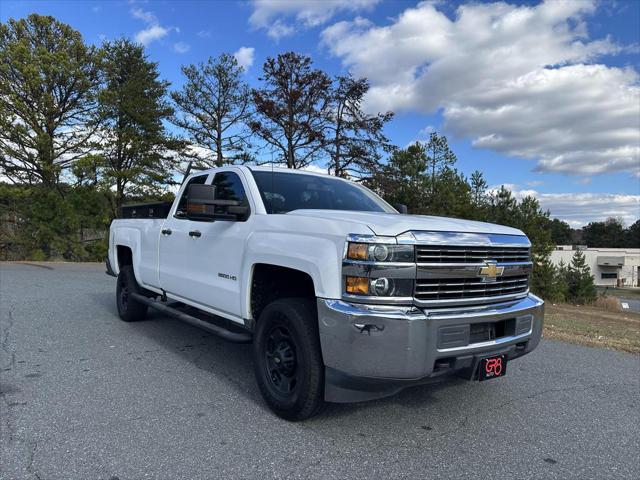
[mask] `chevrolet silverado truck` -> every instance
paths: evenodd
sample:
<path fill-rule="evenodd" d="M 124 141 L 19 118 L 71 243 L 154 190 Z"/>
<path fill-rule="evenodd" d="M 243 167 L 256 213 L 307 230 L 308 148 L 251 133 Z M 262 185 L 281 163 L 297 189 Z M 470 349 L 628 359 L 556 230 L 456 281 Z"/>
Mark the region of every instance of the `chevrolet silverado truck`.
<path fill-rule="evenodd" d="M 315 414 L 325 402 L 356 402 L 389 396 L 406 387 L 451 374 L 478 381 L 504 376 L 509 362 L 532 351 L 539 343 L 543 322 L 543 301 L 528 291 L 532 265 L 529 239 L 519 230 L 505 226 L 448 218 L 403 214 L 368 189 L 348 180 L 308 172 L 260 167 L 230 166 L 189 174 L 172 204 L 128 205 L 110 227 L 107 273 L 117 276 L 116 299 L 118 313 L 123 321 L 143 320 L 149 306 L 234 342 L 251 342 L 255 377 L 265 401 L 278 416 L 297 421 Z"/>

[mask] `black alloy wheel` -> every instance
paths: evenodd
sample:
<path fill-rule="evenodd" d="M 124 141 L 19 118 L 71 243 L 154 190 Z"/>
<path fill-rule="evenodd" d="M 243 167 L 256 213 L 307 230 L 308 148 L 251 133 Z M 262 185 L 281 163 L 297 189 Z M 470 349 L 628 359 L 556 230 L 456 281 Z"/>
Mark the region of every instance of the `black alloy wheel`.
<path fill-rule="evenodd" d="M 132 297 L 132 293 L 143 293 L 144 291 L 137 283 L 132 266 L 128 265 L 122 267 L 117 278 L 116 295 L 116 300 L 119 317 L 124 321 L 129 322 L 141 320 L 145 318 L 148 309 L 147 305 L 138 301 Z"/>
<path fill-rule="evenodd" d="M 305 419 L 317 413 L 323 405 L 324 391 L 324 367 L 319 339 L 315 299 L 299 298 L 288 298 L 277 300 L 269 304 L 262 312 L 257 322 L 253 338 L 253 355 L 255 376 L 262 395 L 269 407 L 279 416 L 288 420 L 296 421 Z"/>
<path fill-rule="evenodd" d="M 265 344 L 265 365 L 267 369 L 266 375 L 274 389 L 283 395 L 291 395 L 297 386 L 297 372 L 296 349 L 295 342 L 286 327 L 280 325 L 272 328 L 267 335 L 267 340 Z"/>

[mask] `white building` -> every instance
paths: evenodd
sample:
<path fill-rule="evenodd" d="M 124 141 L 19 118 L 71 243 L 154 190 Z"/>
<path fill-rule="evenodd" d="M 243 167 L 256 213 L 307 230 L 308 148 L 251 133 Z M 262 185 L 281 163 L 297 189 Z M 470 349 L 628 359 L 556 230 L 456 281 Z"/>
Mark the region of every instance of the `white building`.
<path fill-rule="evenodd" d="M 588 248 L 580 246 L 560 245 L 551 254 L 551 262 L 557 267 L 562 260 L 566 266 L 570 264 L 576 249 L 580 249 L 585 255 L 586 264 L 590 267 L 596 286 L 640 286 L 640 248 Z"/>

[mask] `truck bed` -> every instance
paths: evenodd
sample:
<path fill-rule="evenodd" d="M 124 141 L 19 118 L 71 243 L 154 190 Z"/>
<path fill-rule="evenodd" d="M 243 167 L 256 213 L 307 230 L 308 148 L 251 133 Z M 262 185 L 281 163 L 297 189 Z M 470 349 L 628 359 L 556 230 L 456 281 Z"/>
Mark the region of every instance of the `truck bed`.
<path fill-rule="evenodd" d="M 122 206 L 119 218 L 130 219 L 166 218 L 168 215 L 172 206 L 172 202 L 149 202 L 151 203 L 146 203 L 127 205 Z"/>

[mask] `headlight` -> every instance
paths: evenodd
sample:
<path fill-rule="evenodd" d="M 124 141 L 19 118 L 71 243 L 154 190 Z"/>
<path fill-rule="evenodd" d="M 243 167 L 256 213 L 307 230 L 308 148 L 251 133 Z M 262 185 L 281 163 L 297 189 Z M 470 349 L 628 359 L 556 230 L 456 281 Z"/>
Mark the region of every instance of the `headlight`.
<path fill-rule="evenodd" d="M 345 281 L 345 289 L 347 294 L 358 295 L 388 297 L 411 297 L 413 293 L 413 279 L 395 279 L 382 277 L 376 278 L 360 277 L 346 276 Z"/>
<path fill-rule="evenodd" d="M 354 260 L 378 262 L 414 262 L 414 249 L 412 245 L 403 245 L 376 243 L 371 244 L 356 242 L 349 242 L 348 245 L 346 258 L 349 260 Z"/>

